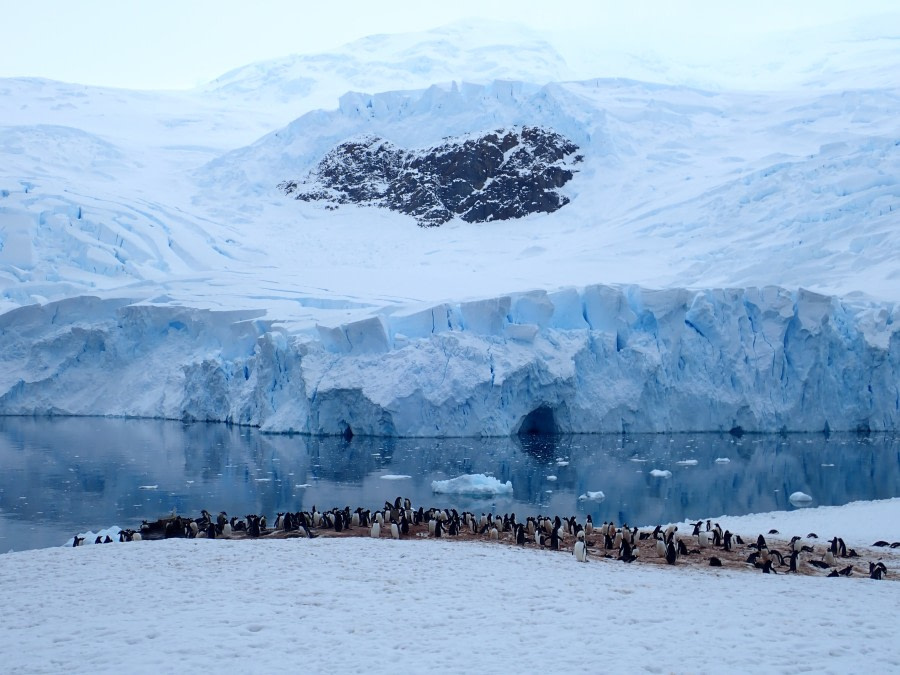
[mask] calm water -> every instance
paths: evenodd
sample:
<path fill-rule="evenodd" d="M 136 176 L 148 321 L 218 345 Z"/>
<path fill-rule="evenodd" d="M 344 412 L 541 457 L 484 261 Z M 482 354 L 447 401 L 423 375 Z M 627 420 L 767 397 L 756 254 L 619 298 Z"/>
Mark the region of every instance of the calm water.
<path fill-rule="evenodd" d="M 277 511 L 350 506 L 376 507 L 402 494 L 418 505 L 455 507 L 462 510 L 516 512 L 518 516 L 540 513 L 571 515 L 643 525 L 725 514 L 737 515 L 792 507 L 787 496 L 798 490 L 814 496 L 813 506 L 900 496 L 900 438 L 880 435 L 771 435 L 735 437 L 715 434 L 566 436 L 489 439 L 343 439 L 267 435 L 252 429 L 210 424 L 88 418 L 0 418 L 0 552 L 61 545 L 76 532 L 113 526 L 132 527 L 173 511 L 196 516 L 202 508 L 231 515 L 266 514 L 272 520 Z M 514 496 L 490 499 L 431 494 L 431 482 L 468 473 L 485 473 L 513 483 Z M 587 491 L 604 491 L 602 503 L 577 499 Z M 669 479 L 651 476 L 652 469 L 672 471 Z M 411 478 L 388 480 L 385 475 L 407 475 Z"/>

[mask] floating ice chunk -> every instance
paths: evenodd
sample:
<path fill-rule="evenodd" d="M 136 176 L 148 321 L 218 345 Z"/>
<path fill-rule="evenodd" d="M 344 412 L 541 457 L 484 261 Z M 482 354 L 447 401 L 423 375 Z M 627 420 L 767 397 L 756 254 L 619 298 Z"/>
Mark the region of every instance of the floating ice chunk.
<path fill-rule="evenodd" d="M 802 492 L 798 491 L 793 493 L 789 496 L 789 500 L 793 505 L 798 506 L 808 506 L 812 502 L 813 498 L 809 495 Z"/>
<path fill-rule="evenodd" d="M 672 476 L 672 472 L 668 470 L 663 470 L 655 469 L 650 471 L 650 475 L 661 478 L 668 478 Z"/>
<path fill-rule="evenodd" d="M 557 480 L 557 476 L 555 475 L 548 475 L 547 478 L 548 481 L 555 481 Z"/>
<path fill-rule="evenodd" d="M 822 462 L 821 467 L 833 467 L 836 466 L 832 463 L 823 463 Z"/>
<path fill-rule="evenodd" d="M 153 484 L 155 485 L 142 485 L 138 487 L 138 489 L 143 490 L 154 490 L 158 489 L 158 484 Z"/>
<path fill-rule="evenodd" d="M 729 458 L 721 457 L 715 459 L 715 463 L 720 464 L 725 464 L 730 463 L 731 460 Z"/>
<path fill-rule="evenodd" d="M 693 459 L 689 459 L 687 460 L 681 460 L 676 462 L 677 465 L 684 466 L 693 466 L 698 464 L 698 460 Z"/>
<path fill-rule="evenodd" d="M 605 494 L 601 491 L 588 491 L 580 496 L 578 498 L 579 501 L 601 501 L 605 499 Z"/>
<path fill-rule="evenodd" d="M 647 459 L 641 458 L 630 458 L 629 461 L 638 463 L 642 463 L 647 461 Z"/>
<path fill-rule="evenodd" d="M 513 490 L 511 480 L 504 483 L 495 478 L 480 474 L 466 474 L 452 479 L 432 482 L 432 492 L 442 494 L 455 494 L 473 496 L 486 496 L 512 494 Z"/>
<path fill-rule="evenodd" d="M 569 465 L 569 461 L 568 461 L 560 459 L 556 461 L 557 466 L 564 467 Z"/>
<path fill-rule="evenodd" d="M 380 477 L 381 479 L 386 480 L 399 480 L 410 479 L 411 477 L 410 475 L 392 474 L 387 474 Z"/>

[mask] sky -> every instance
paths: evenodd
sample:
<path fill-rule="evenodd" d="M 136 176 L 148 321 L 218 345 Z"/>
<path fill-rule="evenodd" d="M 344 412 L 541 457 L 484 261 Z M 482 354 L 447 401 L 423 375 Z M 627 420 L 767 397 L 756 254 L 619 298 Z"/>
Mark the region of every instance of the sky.
<path fill-rule="evenodd" d="M 353 0 L 336 3 L 307 3 L 294 0 L 273 0 L 251 3 L 240 0 L 160 0 L 142 2 L 115 0 L 46 0 L 39 4 L 5 2 L 0 30 L 0 77 L 39 77 L 86 84 L 143 89 L 183 89 L 200 85 L 238 66 L 297 53 L 320 53 L 371 34 L 420 31 L 462 19 L 477 18 L 518 22 L 547 33 L 558 41 L 657 53 L 666 58 L 714 58 L 723 45 L 733 46 L 774 32 L 847 23 L 855 18 L 897 12 L 896 0 L 800 0 L 788 3 L 763 0 L 752 3 L 650 1 L 635 3 L 589 0 L 557 3 L 552 13 L 546 0 L 423 2 L 419 0 L 400 0 L 387 3 Z"/>

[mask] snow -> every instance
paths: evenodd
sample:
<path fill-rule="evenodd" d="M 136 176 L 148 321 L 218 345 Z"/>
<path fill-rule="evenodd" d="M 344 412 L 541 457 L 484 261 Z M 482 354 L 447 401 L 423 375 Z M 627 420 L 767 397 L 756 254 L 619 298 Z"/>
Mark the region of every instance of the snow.
<path fill-rule="evenodd" d="M 481 474 L 465 474 L 452 479 L 432 482 L 432 492 L 439 494 L 454 494 L 470 496 L 488 496 L 512 494 L 513 490 L 511 481 L 502 482 L 494 477 Z"/>
<path fill-rule="evenodd" d="M 616 620 L 602 622 L 603 640 L 630 647 L 604 652 L 603 667 L 614 670 L 718 672 L 765 655 L 767 671 L 796 673 L 798 663 L 815 672 L 897 672 L 900 668 L 894 637 L 894 610 L 900 597 L 896 565 L 882 582 L 856 577 L 834 580 L 817 576 L 771 575 L 727 569 L 670 567 L 641 560 L 631 565 L 590 557 L 587 564 L 576 563 L 572 555 L 486 543 L 320 538 L 264 541 L 182 540 L 46 549 L 0 555 L 0 603 L 4 607 L 5 633 L 4 668 L 11 672 L 122 672 L 216 671 L 267 672 L 302 669 L 313 672 L 532 672 L 553 653 L 552 670 L 574 671 L 597 659 L 597 618 L 612 613 Z M 722 526 L 749 537 L 777 525 L 783 532 L 841 533 L 850 547 L 879 538 L 900 539 L 900 499 L 718 520 Z M 446 641 L 462 627 L 502 636 L 505 650 L 455 648 Z M 779 625 L 775 649 L 770 622 L 750 620 L 763 607 L 782 607 L 787 596 L 793 608 Z M 285 648 L 292 626 L 313 626 L 322 639 L 307 639 L 299 649 Z M 413 620 L 416 630 L 384 633 L 399 617 Z M 503 582 L 483 582 L 490 570 L 501 571 L 522 593 Z M 657 608 L 660 595 L 665 595 L 665 610 L 641 609 L 644 603 Z M 114 597 L 102 602 L 103 589 L 115 589 Z M 840 594 L 839 616 L 835 616 L 835 592 Z M 726 649 L 698 648 L 698 641 Z M 92 603 L 104 611 L 84 611 Z"/>

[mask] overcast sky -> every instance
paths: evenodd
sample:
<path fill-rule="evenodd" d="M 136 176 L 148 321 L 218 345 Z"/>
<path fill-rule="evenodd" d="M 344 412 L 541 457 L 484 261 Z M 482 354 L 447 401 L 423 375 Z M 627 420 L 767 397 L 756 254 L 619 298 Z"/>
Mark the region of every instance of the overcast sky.
<path fill-rule="evenodd" d="M 579 2 L 460 0 L 437 2 L 429 0 L 311 2 L 289 0 L 44 0 L 38 3 L 5 3 L 0 24 L 0 77 L 35 76 L 80 83 L 136 88 L 190 88 L 246 63 L 293 54 L 321 52 L 370 34 L 423 30 L 464 18 L 481 17 L 519 22 L 561 37 L 626 49 L 653 49 L 663 55 L 688 53 L 695 59 L 709 41 L 719 43 L 743 40 L 776 31 L 848 22 L 859 17 L 898 11 L 897 0 L 756 0 L 752 3 L 702 0 L 632 2 L 589 0 Z"/>

